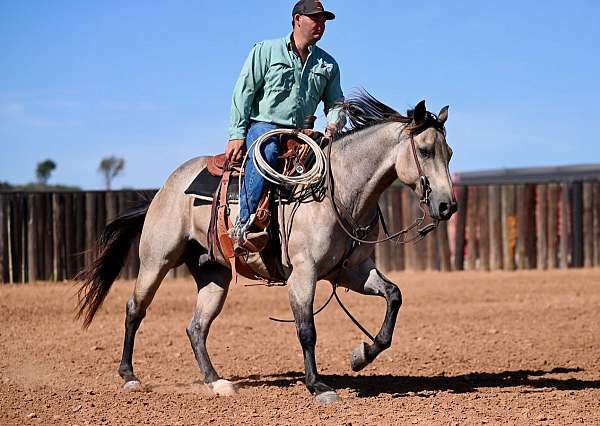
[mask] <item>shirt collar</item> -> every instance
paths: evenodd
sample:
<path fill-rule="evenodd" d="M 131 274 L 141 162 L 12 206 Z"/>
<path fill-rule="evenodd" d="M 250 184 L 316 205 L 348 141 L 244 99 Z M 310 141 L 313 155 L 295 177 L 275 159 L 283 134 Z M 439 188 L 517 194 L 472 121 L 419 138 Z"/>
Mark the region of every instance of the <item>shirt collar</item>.
<path fill-rule="evenodd" d="M 292 44 L 293 32 L 290 32 L 285 40 L 286 40 L 286 44 L 288 49 L 288 51 L 296 53 L 295 52 Z M 310 45 L 308 48 L 309 52 L 309 54 L 313 53 L 314 45 Z"/>

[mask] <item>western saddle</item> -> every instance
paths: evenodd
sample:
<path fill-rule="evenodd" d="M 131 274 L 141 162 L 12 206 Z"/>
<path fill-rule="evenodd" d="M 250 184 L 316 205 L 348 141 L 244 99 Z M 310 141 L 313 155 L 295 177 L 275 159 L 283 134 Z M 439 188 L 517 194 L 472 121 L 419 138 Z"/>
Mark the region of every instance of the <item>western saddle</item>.
<path fill-rule="evenodd" d="M 227 194 L 231 178 L 237 179 L 243 171 L 241 162 L 231 163 L 227 161 L 225 153 L 208 158 L 207 170 L 210 174 L 217 177 L 221 177 L 220 183 L 213 196 L 208 242 L 210 258 L 214 259 L 217 251 L 230 262 L 234 277 L 238 273 L 248 278 L 270 280 L 270 278 L 259 275 L 247 263 L 247 254 L 259 252 L 263 250 L 268 242 L 260 247 L 249 243 L 244 245 L 242 253 L 235 253 L 234 244 L 229 232 L 233 225 L 230 216 Z M 280 161 L 279 168 L 285 176 L 290 176 L 297 172 L 298 165 L 303 168 L 311 149 L 294 135 L 279 135 L 279 142 L 283 148 L 283 154 L 279 156 Z M 256 230 L 267 231 L 272 219 L 271 208 L 273 190 L 268 185 L 257 208 L 255 219 L 252 226 Z M 301 132 L 314 139 L 322 137 L 321 133 L 308 128 L 299 130 L 296 134 Z"/>

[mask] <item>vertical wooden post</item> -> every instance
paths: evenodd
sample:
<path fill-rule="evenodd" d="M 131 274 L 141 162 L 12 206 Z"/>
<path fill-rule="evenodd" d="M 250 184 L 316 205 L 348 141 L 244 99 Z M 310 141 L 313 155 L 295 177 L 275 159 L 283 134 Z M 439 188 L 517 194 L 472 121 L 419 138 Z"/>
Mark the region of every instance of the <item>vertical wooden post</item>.
<path fill-rule="evenodd" d="M 64 252 L 65 256 L 64 273 L 63 279 L 71 279 L 76 272 L 77 266 L 76 268 L 75 245 L 75 233 L 74 208 L 73 201 L 74 203 L 73 193 L 63 193 L 64 209 L 64 215 L 65 245 Z"/>
<path fill-rule="evenodd" d="M 405 228 L 409 224 L 414 220 L 412 204 L 410 191 L 403 188 L 402 193 L 402 218 L 403 216 L 402 224 Z M 411 244 L 403 245 L 405 262 L 406 269 L 411 271 L 416 269 L 415 260 L 415 246 Z"/>
<path fill-rule="evenodd" d="M 29 193 L 27 197 L 28 203 L 28 222 L 27 245 L 28 267 L 27 282 L 35 282 L 37 279 L 37 253 L 36 249 L 37 241 L 37 212 L 35 204 L 36 194 Z"/>
<path fill-rule="evenodd" d="M 107 224 L 113 221 L 118 215 L 118 206 L 117 193 L 114 191 L 107 191 L 105 196 L 106 198 L 106 220 Z"/>
<path fill-rule="evenodd" d="M 515 185 L 505 185 L 501 187 L 502 203 L 502 219 L 503 241 L 503 269 L 511 271 L 515 269 L 515 257 L 517 241 L 517 222 L 516 215 L 515 192 Z"/>
<path fill-rule="evenodd" d="M 517 259 L 519 269 L 530 269 L 535 267 L 536 260 L 535 217 L 535 194 L 533 185 L 527 184 L 521 184 L 517 186 L 517 228 L 518 232 L 517 243 Z"/>
<path fill-rule="evenodd" d="M 23 240 L 22 237 L 23 213 L 21 209 L 21 194 L 15 193 L 11 201 L 11 224 L 10 222 L 11 240 L 12 268 L 12 282 L 17 283 L 23 282 L 22 255 Z"/>
<path fill-rule="evenodd" d="M 466 222 L 468 210 L 468 204 L 469 200 L 468 195 L 468 187 L 463 185 L 458 187 L 458 205 L 455 235 L 455 257 L 454 270 L 464 270 L 465 239 L 466 229 Z"/>
<path fill-rule="evenodd" d="M 50 281 L 52 279 L 54 271 L 54 245 L 53 208 L 52 193 L 48 192 L 48 193 L 43 194 L 44 198 L 45 212 L 45 228 L 44 251 L 44 280 Z"/>
<path fill-rule="evenodd" d="M 427 241 L 424 239 L 419 241 L 412 245 L 414 264 L 415 270 L 422 271 L 426 269 L 427 261 Z M 412 213 L 413 219 L 422 213 L 419 208 L 419 203 L 417 197 L 412 190 L 410 193 L 410 210 Z"/>
<path fill-rule="evenodd" d="M 547 197 L 548 189 L 547 185 L 541 184 L 537 186 L 537 269 L 548 269 L 547 259 L 548 261 L 548 212 Z"/>
<path fill-rule="evenodd" d="M 438 224 L 438 227 L 436 233 L 438 246 L 439 250 L 439 254 L 440 270 L 444 272 L 448 272 L 452 270 L 450 250 L 448 235 L 448 222 L 443 221 Z"/>
<path fill-rule="evenodd" d="M 600 182 L 595 182 L 593 186 L 593 216 L 594 214 L 593 223 L 594 255 L 594 266 L 600 267 Z"/>
<path fill-rule="evenodd" d="M 427 248 L 427 252 L 426 250 L 427 255 L 425 268 L 430 271 L 439 270 L 438 263 L 437 237 L 438 230 L 435 230 L 425 237 L 425 241 Z"/>
<path fill-rule="evenodd" d="M 502 249 L 502 216 L 501 211 L 502 207 L 501 198 L 501 188 L 497 185 L 490 185 L 488 188 L 488 207 L 489 213 L 488 217 L 490 230 L 490 270 L 497 270 L 502 269 Z"/>
<path fill-rule="evenodd" d="M 128 279 L 135 279 L 138 275 L 140 263 L 139 254 L 139 250 L 140 236 L 138 235 L 135 239 L 130 250 L 129 259 L 129 266 Z M 133 191 L 129 191 L 128 194 L 129 206 L 133 206 L 137 204 L 138 200 L 138 196 L 137 192 Z M 187 272 L 187 267 L 184 266 L 184 267 Z"/>
<path fill-rule="evenodd" d="M 91 192 L 87 192 L 85 195 L 85 209 L 86 213 L 85 224 L 85 243 L 86 247 L 85 264 L 90 265 L 95 256 L 96 228 L 96 200 L 95 193 Z"/>
<path fill-rule="evenodd" d="M 390 263 L 390 242 L 375 245 L 375 256 L 377 268 L 385 272 L 392 270 Z M 391 188 L 390 188 L 384 192 L 380 199 L 380 208 L 386 219 L 390 217 L 388 212 L 391 210 L 390 201 L 391 195 L 390 197 Z M 383 227 L 380 223 L 379 227 L 380 231 L 378 236 L 380 239 L 385 237 Z"/>
<path fill-rule="evenodd" d="M 593 186 L 592 182 L 584 182 L 583 185 L 583 253 L 584 258 L 583 266 L 587 268 L 592 267 L 594 263 L 593 218 Z"/>
<path fill-rule="evenodd" d="M 402 229 L 402 220 L 404 207 L 402 204 L 402 193 L 403 189 L 400 187 L 393 187 L 393 189 L 390 205 L 391 208 L 388 211 L 388 217 L 389 231 L 393 233 Z M 393 242 L 393 241 L 389 243 L 389 248 L 392 260 L 391 263 L 392 270 L 401 271 L 405 269 L 404 247 Z"/>
<path fill-rule="evenodd" d="M 467 241 L 466 245 L 467 249 L 467 256 L 466 269 L 471 271 L 477 269 L 477 225 L 477 221 L 479 210 L 478 188 L 472 185 L 469 189 L 469 207 L 467 213 L 467 222 L 466 237 Z"/>
<path fill-rule="evenodd" d="M 553 269 L 558 267 L 558 216 L 559 194 L 559 188 L 557 184 L 549 184 L 547 189 L 548 195 L 547 212 L 548 216 L 547 227 L 548 232 L 547 243 L 547 267 Z"/>
<path fill-rule="evenodd" d="M 479 227 L 479 269 L 481 270 L 490 271 L 490 235 L 489 212 L 489 207 L 488 186 L 479 186 L 477 190 L 478 196 L 478 203 L 479 209 L 478 213 Z"/>
<path fill-rule="evenodd" d="M 574 182 L 572 186 L 572 256 L 571 267 L 582 267 L 584 259 L 583 258 L 583 190 L 581 182 Z"/>
<path fill-rule="evenodd" d="M 565 269 L 569 267 L 570 256 L 571 238 L 570 226 L 571 222 L 571 216 L 570 185 L 567 183 L 561 183 L 561 198 L 560 221 L 560 267 Z"/>
<path fill-rule="evenodd" d="M 7 215 L 7 197 L 4 193 L 0 193 L 0 283 L 5 283 L 9 282 L 8 265 L 8 261 L 9 253 L 7 239 L 7 227 L 6 223 Z"/>
<path fill-rule="evenodd" d="M 96 221 L 96 234 L 98 238 L 103 231 L 106 225 L 106 202 L 105 195 L 106 193 L 102 191 L 98 191 L 96 194 L 96 211 L 97 209 L 96 216 L 97 214 Z"/>
<path fill-rule="evenodd" d="M 85 265 L 85 258 L 84 254 L 86 250 L 85 235 L 86 235 L 85 222 L 86 213 L 85 208 L 85 192 L 78 192 L 74 194 L 74 200 L 75 232 L 75 249 L 76 271 L 79 272 Z"/>

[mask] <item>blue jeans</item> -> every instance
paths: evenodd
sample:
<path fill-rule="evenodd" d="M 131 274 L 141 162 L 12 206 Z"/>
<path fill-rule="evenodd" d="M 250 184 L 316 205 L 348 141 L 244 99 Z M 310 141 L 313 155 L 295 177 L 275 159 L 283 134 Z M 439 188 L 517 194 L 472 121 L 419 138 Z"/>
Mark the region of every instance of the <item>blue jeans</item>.
<path fill-rule="evenodd" d="M 240 212 L 237 225 L 242 226 L 246 225 L 252 214 L 256 213 L 257 208 L 264 190 L 268 182 L 264 179 L 256 169 L 254 162 L 254 148 L 252 145 L 259 137 L 269 131 L 279 128 L 277 125 L 263 122 L 253 122 L 248 130 L 245 144 L 248 151 L 248 158 L 246 162 L 245 171 L 242 187 L 240 191 Z M 271 167 L 276 168 L 281 150 L 278 137 L 276 136 L 270 138 L 262 144 L 261 151 L 263 158 Z"/>

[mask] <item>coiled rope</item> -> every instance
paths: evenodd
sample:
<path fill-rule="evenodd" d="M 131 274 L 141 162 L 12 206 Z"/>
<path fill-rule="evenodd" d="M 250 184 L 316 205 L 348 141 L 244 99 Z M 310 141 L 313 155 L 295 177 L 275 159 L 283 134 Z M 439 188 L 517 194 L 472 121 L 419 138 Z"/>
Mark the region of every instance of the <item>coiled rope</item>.
<path fill-rule="evenodd" d="M 289 187 L 318 185 L 323 181 L 326 171 L 326 158 L 324 153 L 318 143 L 308 136 L 296 130 L 290 129 L 275 129 L 265 133 L 256 140 L 249 149 L 242 164 L 242 170 L 246 169 L 245 168 L 250 150 L 254 150 L 253 161 L 255 166 L 260 175 L 268 181 L 276 185 Z M 308 145 L 315 155 L 315 161 L 311 168 L 307 171 L 297 169 L 295 174 L 291 176 L 286 176 L 271 167 L 262 156 L 261 147 L 270 137 L 279 135 L 293 135 Z M 241 174 L 240 176 L 240 189 L 241 187 Z"/>

